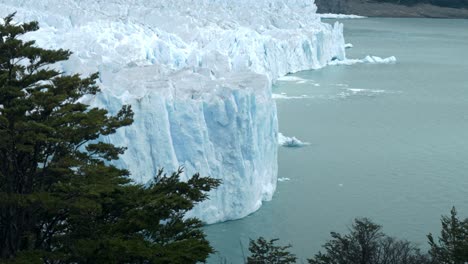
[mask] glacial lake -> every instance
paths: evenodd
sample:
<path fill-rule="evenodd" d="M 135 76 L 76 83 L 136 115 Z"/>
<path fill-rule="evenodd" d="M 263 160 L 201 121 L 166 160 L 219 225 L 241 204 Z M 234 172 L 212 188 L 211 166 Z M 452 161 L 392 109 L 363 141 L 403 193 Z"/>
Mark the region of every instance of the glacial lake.
<path fill-rule="evenodd" d="M 355 217 L 368 217 L 382 225 L 386 234 L 414 241 L 427 250 L 426 234 L 440 232 L 440 215 L 448 214 L 452 206 L 456 206 L 461 217 L 468 217 L 468 20 L 404 19 L 378 19 L 341 20 L 345 25 L 345 40 L 355 46 L 347 51 L 347 58 L 363 58 L 368 54 L 382 57 L 397 56 L 397 64 L 359 64 L 351 66 L 332 66 L 319 70 L 293 74 L 295 81 L 278 81 L 272 92 L 292 97 L 304 97 L 293 99 L 277 99 L 280 133 L 311 143 L 306 148 L 279 148 L 279 178 L 291 179 L 279 182 L 273 201 L 264 203 L 260 210 L 244 219 L 211 225 L 205 228 L 210 241 L 218 253 L 210 259 L 210 263 L 219 263 L 220 257 L 225 257 L 228 263 L 242 263 L 242 254 L 247 255 L 248 238 L 280 238 L 283 244 L 291 243 L 300 263 L 315 254 L 329 237 L 329 231 L 345 232 Z"/>

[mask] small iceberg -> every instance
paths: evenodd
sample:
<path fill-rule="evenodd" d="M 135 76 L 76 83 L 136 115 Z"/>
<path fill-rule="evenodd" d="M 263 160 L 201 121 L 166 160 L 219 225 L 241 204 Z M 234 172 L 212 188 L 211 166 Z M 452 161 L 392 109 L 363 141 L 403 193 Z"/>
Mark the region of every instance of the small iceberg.
<path fill-rule="evenodd" d="M 395 56 L 393 56 L 386 58 L 381 58 L 377 56 L 367 56 L 364 58 L 364 62 L 375 64 L 387 64 L 396 63 L 397 60 Z"/>
<path fill-rule="evenodd" d="M 305 79 L 297 76 L 287 75 L 282 77 L 281 77 L 277 79 L 277 81 L 284 82 L 295 82 L 297 84 L 304 84 L 312 82 L 313 83 L 314 81 L 310 79 Z M 317 84 L 312 84 L 315 85 Z"/>
<path fill-rule="evenodd" d="M 354 94 L 363 93 L 384 93 L 388 92 L 386 90 L 378 89 L 367 89 L 351 88 L 347 88 L 346 90 Z"/>
<path fill-rule="evenodd" d="M 364 16 L 362 16 L 350 14 L 351 15 L 343 14 L 339 14 L 326 13 L 322 14 L 317 14 L 320 18 L 327 19 L 358 19 L 367 18 Z"/>
<path fill-rule="evenodd" d="M 392 56 L 387 58 L 383 58 L 376 56 L 372 56 L 368 55 L 363 59 L 353 59 L 337 60 L 333 60 L 327 64 L 332 66 L 339 65 L 352 65 L 361 63 L 376 64 L 391 64 L 396 63 L 397 60 L 395 56 Z"/>
<path fill-rule="evenodd" d="M 277 181 L 280 182 L 290 181 L 290 178 L 282 177 L 283 178 L 278 178 Z"/>
<path fill-rule="evenodd" d="M 346 43 L 344 47 L 346 48 L 344 49 L 349 49 L 354 47 L 355 46 L 351 43 Z"/>
<path fill-rule="evenodd" d="M 298 147 L 302 147 L 306 146 L 311 144 L 307 142 L 303 142 L 295 137 L 289 137 L 285 136 L 281 133 L 278 133 L 278 144 L 284 147 L 292 147 L 290 148 Z"/>
<path fill-rule="evenodd" d="M 352 96 L 362 96 L 373 97 L 379 94 L 400 94 L 403 92 L 401 91 L 390 91 L 379 89 L 370 89 L 350 88 L 344 88 L 343 91 L 338 94 L 339 99 L 340 98 L 345 99 Z"/>
<path fill-rule="evenodd" d="M 279 81 L 289 81 L 293 82 L 302 81 L 307 81 L 307 80 L 300 77 L 289 75 L 285 75 L 287 76 L 283 76 L 277 79 Z"/>
<path fill-rule="evenodd" d="M 311 81 L 313 80 L 305 79 L 300 77 L 288 75 L 286 76 L 284 76 L 277 79 L 277 81 L 288 82 L 294 82 L 298 84 L 303 84 Z"/>
<path fill-rule="evenodd" d="M 289 96 L 285 93 L 278 94 L 274 93 L 272 95 L 273 100 L 274 99 L 304 99 L 309 97 L 307 95 L 295 96 Z"/>

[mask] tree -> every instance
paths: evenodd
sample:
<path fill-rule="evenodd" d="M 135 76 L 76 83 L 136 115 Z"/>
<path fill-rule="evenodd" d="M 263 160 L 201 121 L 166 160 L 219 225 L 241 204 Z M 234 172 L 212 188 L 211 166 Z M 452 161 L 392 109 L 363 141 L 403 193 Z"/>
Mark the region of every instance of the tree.
<path fill-rule="evenodd" d="M 133 120 L 133 112 L 129 106 L 124 106 L 116 115 L 111 115 L 104 109 L 93 108 L 80 102 L 81 96 L 98 94 L 99 89 L 96 83 L 97 73 L 83 79 L 80 75 L 65 75 L 52 68 L 52 64 L 68 59 L 71 53 L 65 50 L 48 50 L 37 47 L 34 41 L 23 41 L 20 37 L 29 32 L 38 30 L 38 22 L 19 24 L 13 23 L 14 13 L 0 21 L 0 262 L 21 263 L 194 263 L 205 260 L 213 251 L 201 229 L 201 222 L 197 219 L 185 219 L 184 215 L 197 203 L 207 199 L 207 192 L 219 185 L 219 180 L 194 175 L 188 182 L 180 182 L 181 170 L 168 176 L 161 171 L 154 178 L 154 182 L 146 186 L 132 182 L 127 171 L 109 164 L 124 152 L 125 148 L 102 142 L 99 138 L 112 134 L 121 127 L 130 125 Z"/>
<path fill-rule="evenodd" d="M 274 243 L 278 241 L 278 239 L 274 239 L 267 241 L 265 238 L 261 237 L 256 240 L 250 240 L 249 245 L 249 250 L 252 254 L 247 259 L 247 264 L 284 264 L 295 263 L 297 259 L 295 255 L 289 252 L 289 248 L 291 248 L 291 245 L 283 246 L 278 246 Z"/>
<path fill-rule="evenodd" d="M 333 232 L 331 232 L 332 239 L 323 246 L 325 253 L 319 252 L 314 258 L 307 260 L 311 264 L 418 264 L 429 263 L 427 257 L 421 254 L 418 248 L 409 242 L 405 241 L 400 241 L 387 236 L 381 231 L 382 227 L 374 223 L 366 218 L 361 219 L 355 219 L 354 223 L 350 229 L 350 233 L 345 235 Z"/>
<path fill-rule="evenodd" d="M 432 234 L 428 235 L 429 244 L 431 248 L 430 253 L 436 263 L 445 264 L 464 264 L 468 262 L 468 218 L 464 220 L 458 219 L 455 207 L 453 206 L 450 217 L 443 216 L 441 220 L 442 226 L 441 234 L 437 244 Z"/>

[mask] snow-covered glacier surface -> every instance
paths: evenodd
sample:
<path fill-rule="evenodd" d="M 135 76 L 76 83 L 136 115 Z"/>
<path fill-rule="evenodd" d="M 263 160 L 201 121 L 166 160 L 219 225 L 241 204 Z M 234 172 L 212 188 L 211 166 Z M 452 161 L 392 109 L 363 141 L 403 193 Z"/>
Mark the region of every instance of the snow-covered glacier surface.
<path fill-rule="evenodd" d="M 160 167 L 172 172 L 179 166 L 185 166 L 185 178 L 196 172 L 222 179 L 223 185 L 211 193 L 210 200 L 198 205 L 192 213 L 208 223 L 240 218 L 258 209 L 263 201 L 271 199 L 276 186 L 278 128 L 275 103 L 272 98 L 271 85 L 275 79 L 292 72 L 323 67 L 331 61 L 345 59 L 344 42 L 341 24 L 330 25 L 320 22 L 313 0 L 103 0 L 0 0 L 0 16 L 17 11 L 16 21 L 38 20 L 42 29 L 27 36 L 37 40 L 38 45 L 50 48 L 66 48 L 75 52 L 70 60 L 59 65 L 66 73 L 79 72 L 84 74 L 99 71 L 102 93 L 95 98 L 85 98 L 90 104 L 116 111 L 124 104 L 131 104 L 135 112 L 135 123 L 130 127 L 119 130 L 117 134 L 105 139 L 118 145 L 129 147 L 117 164 L 129 169 L 137 182 L 148 182 Z"/>

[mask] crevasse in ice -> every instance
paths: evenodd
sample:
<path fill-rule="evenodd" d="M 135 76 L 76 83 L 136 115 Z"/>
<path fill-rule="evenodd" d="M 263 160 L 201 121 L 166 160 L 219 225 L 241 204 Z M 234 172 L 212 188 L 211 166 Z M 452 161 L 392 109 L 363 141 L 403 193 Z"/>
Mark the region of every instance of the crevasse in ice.
<path fill-rule="evenodd" d="M 129 148 L 117 164 L 129 169 L 135 181 L 148 182 L 161 166 L 167 171 L 175 170 L 179 166 L 185 166 L 185 178 L 196 172 L 222 179 L 223 185 L 212 192 L 209 200 L 197 206 L 191 213 L 209 223 L 241 218 L 258 209 L 263 201 L 271 199 L 276 186 L 278 128 L 275 103 L 272 98 L 271 85 L 276 78 L 292 72 L 323 67 L 334 59 L 345 60 L 344 42 L 341 24 L 330 25 L 320 22 L 313 0 L 55 0 L 0 0 L 0 15 L 4 16 L 15 11 L 17 21 L 38 20 L 42 29 L 26 37 L 37 40 L 38 45 L 49 48 L 66 48 L 75 52 L 70 60 L 59 65 L 65 72 L 86 74 L 99 71 L 102 93 L 96 97 L 83 99 L 92 104 L 115 112 L 124 104 L 131 104 L 135 112 L 135 124 L 104 140 Z"/>

